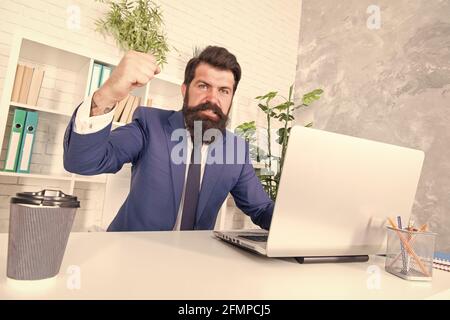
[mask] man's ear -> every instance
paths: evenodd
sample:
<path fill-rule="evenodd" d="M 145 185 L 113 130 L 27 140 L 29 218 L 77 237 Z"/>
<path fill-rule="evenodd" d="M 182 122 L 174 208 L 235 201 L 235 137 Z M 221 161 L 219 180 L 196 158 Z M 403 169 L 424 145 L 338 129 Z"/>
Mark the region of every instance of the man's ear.
<path fill-rule="evenodd" d="M 184 98 L 186 94 L 186 90 L 187 88 L 185 84 L 183 83 L 181 87 L 181 91 L 183 98 Z"/>

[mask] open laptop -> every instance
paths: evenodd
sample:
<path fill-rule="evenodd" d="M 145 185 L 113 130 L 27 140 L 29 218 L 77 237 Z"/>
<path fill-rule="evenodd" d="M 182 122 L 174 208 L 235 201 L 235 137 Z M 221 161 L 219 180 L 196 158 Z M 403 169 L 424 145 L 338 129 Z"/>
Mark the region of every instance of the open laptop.
<path fill-rule="evenodd" d="M 386 220 L 388 216 L 394 218 L 399 215 L 407 222 L 412 208 L 424 158 L 422 151 L 324 131 L 295 125 L 291 132 L 270 230 L 230 231 L 214 231 L 215 236 L 233 244 L 269 257 L 296 257 L 299 262 L 329 259 L 333 261 L 367 261 L 368 255 L 385 253 Z"/>

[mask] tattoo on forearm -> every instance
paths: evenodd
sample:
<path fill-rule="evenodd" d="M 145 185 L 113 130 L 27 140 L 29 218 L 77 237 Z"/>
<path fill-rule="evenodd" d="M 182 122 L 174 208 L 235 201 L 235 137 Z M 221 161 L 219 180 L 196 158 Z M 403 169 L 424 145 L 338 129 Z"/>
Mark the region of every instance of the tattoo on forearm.
<path fill-rule="evenodd" d="M 91 105 L 91 109 L 90 116 L 93 116 L 95 112 L 94 112 L 98 107 L 92 98 Z"/>
<path fill-rule="evenodd" d="M 97 113 L 97 116 L 100 112 L 99 108 L 93 99 L 92 100 L 91 105 L 91 109 L 90 116 L 96 115 Z M 107 107 L 103 110 L 103 114 L 105 114 L 111 111 L 114 107 Z"/>

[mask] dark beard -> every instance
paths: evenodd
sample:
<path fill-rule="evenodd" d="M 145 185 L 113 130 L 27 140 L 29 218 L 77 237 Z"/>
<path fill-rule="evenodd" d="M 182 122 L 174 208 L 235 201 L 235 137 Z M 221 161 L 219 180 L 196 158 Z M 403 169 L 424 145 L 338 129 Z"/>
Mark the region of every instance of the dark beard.
<path fill-rule="evenodd" d="M 185 98 L 182 111 L 185 119 L 186 127 L 189 131 L 193 139 L 194 137 L 194 121 L 201 121 L 202 127 L 202 140 L 204 144 L 211 144 L 214 140 L 214 135 L 209 140 L 204 137 L 204 133 L 209 129 L 217 129 L 224 134 L 228 120 L 228 115 L 225 115 L 219 107 L 215 104 L 208 102 L 192 107 L 188 107 L 187 103 Z M 214 112 L 219 118 L 219 119 L 215 121 L 204 115 L 200 114 L 200 112 L 205 110 L 210 110 Z"/>

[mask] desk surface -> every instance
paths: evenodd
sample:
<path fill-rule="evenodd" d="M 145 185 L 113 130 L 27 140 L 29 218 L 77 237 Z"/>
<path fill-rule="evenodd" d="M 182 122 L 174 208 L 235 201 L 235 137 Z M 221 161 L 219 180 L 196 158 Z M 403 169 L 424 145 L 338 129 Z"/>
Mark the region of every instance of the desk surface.
<path fill-rule="evenodd" d="M 71 233 L 59 275 L 55 278 L 37 281 L 18 281 L 6 278 L 7 244 L 7 234 L 0 234 L 0 299 L 272 299 L 413 299 L 436 298 L 450 299 L 450 273 L 434 269 L 432 283 L 422 283 L 406 281 L 384 271 L 384 258 L 373 255 L 367 263 L 323 264 L 300 265 L 292 259 L 276 259 L 255 255 L 218 240 L 208 231 L 192 232 L 73 233 Z"/>

